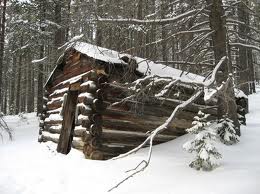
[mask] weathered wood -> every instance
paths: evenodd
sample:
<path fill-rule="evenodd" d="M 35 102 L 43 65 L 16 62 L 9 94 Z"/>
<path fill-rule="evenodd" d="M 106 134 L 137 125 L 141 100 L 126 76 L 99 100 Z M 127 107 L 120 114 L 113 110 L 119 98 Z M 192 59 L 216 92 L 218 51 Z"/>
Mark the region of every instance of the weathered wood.
<path fill-rule="evenodd" d="M 61 124 L 52 125 L 50 124 L 45 124 L 44 127 L 44 131 L 47 131 L 51 133 L 60 133 L 61 129 Z"/>
<path fill-rule="evenodd" d="M 90 84 L 94 84 L 95 86 L 95 84 L 90 82 L 90 80 L 88 81 L 91 83 L 87 84 L 83 84 L 85 83 L 81 84 L 80 89 L 80 91 L 81 93 L 86 92 L 94 94 L 96 92 L 97 88 L 96 85 L 94 88 L 93 85 Z"/>
<path fill-rule="evenodd" d="M 104 90 L 102 89 L 98 89 L 96 92 L 96 98 L 103 101 L 104 100 L 106 100 L 106 95 Z"/>
<path fill-rule="evenodd" d="M 100 87 L 104 86 L 103 87 L 107 85 L 103 83 L 107 83 L 108 81 L 108 77 L 106 76 L 100 76 L 98 79 L 97 83 L 99 87 Z"/>
<path fill-rule="evenodd" d="M 72 147 L 76 149 L 83 150 L 84 145 L 84 141 L 83 143 L 82 138 L 78 137 L 74 137 L 72 141 Z"/>
<path fill-rule="evenodd" d="M 93 124 L 90 126 L 89 133 L 94 137 L 100 137 L 102 134 L 102 129 L 101 125 Z"/>
<path fill-rule="evenodd" d="M 94 100 L 94 95 L 90 93 L 89 92 L 89 96 L 84 96 L 80 95 L 78 98 L 78 100 L 80 103 L 84 103 L 86 105 L 92 105 Z"/>
<path fill-rule="evenodd" d="M 68 90 L 72 91 L 76 91 L 80 90 L 80 87 L 81 83 L 79 82 L 75 82 L 77 83 L 74 83 L 70 85 L 70 89 Z"/>
<path fill-rule="evenodd" d="M 92 68 L 92 67 L 85 66 L 81 68 L 77 68 L 76 70 L 68 72 L 67 74 L 62 73 L 61 76 L 62 77 L 57 77 L 55 80 L 54 78 L 53 85 L 55 85 L 59 84 L 63 82 L 79 75 L 85 72 L 89 72 Z"/>
<path fill-rule="evenodd" d="M 58 145 L 57 147 L 57 151 L 61 153 L 66 154 L 70 151 L 70 145 L 72 140 L 71 137 L 73 133 L 74 123 L 74 118 L 77 100 L 78 94 L 78 92 L 73 91 L 69 91 L 68 94 L 67 99 L 64 105 L 64 114 L 62 124 L 61 132 Z"/>
<path fill-rule="evenodd" d="M 43 132 L 41 136 L 42 136 L 42 141 L 44 142 L 51 141 L 55 143 L 58 143 L 59 139 L 59 134 L 52 134 L 48 132 Z"/>
<path fill-rule="evenodd" d="M 120 131 L 112 129 L 104 128 L 103 127 L 103 131 L 102 136 L 103 142 L 116 142 L 127 143 L 131 142 L 134 143 L 136 142 L 137 144 L 142 141 L 149 136 L 149 133 L 144 133 L 137 131 L 139 132 L 128 131 L 120 130 Z M 174 139 L 179 136 L 173 135 L 166 135 L 160 134 L 155 138 L 155 142 L 166 142 Z"/>
<path fill-rule="evenodd" d="M 81 125 L 77 126 L 76 126 L 74 130 L 74 136 L 77 137 L 84 137 L 84 136 L 86 132 L 86 128 Z"/>
<path fill-rule="evenodd" d="M 58 120 L 45 120 L 44 122 L 44 126 L 47 125 L 53 125 L 62 124 L 62 121 Z"/>
<path fill-rule="evenodd" d="M 150 117 L 146 115 L 144 118 L 146 118 L 146 120 L 142 119 L 141 115 L 140 118 L 136 117 L 124 117 L 124 119 L 120 118 L 116 118 L 112 116 L 107 115 L 103 115 L 103 126 L 116 129 L 118 130 L 122 129 L 126 129 L 130 131 L 134 131 L 138 130 L 143 131 L 149 131 L 156 128 L 162 124 L 167 120 L 167 117 L 156 117 L 152 116 Z M 175 118 L 173 123 L 169 126 L 174 130 L 174 128 L 179 128 L 186 129 L 191 127 L 191 120 L 181 119 Z"/>
<path fill-rule="evenodd" d="M 57 134 L 54 134 L 46 132 L 43 132 L 41 136 L 42 141 L 44 142 L 51 141 L 55 143 L 58 143 L 59 141 L 59 136 L 61 135 Z M 81 138 L 77 138 L 74 137 L 73 141 L 72 139 L 72 147 L 76 149 L 83 150 L 84 143 Z"/>
<path fill-rule="evenodd" d="M 90 159 L 95 160 L 103 160 L 104 156 L 102 152 L 100 151 L 93 151 L 92 153 L 91 151 L 90 158 Z"/>
<path fill-rule="evenodd" d="M 47 104 L 47 106 L 48 110 L 52 110 L 60 108 L 62 105 L 62 101 L 54 101 L 53 103 L 49 104 Z"/>
<path fill-rule="evenodd" d="M 96 112 L 102 112 L 106 109 L 106 105 L 102 102 L 104 101 L 98 99 L 94 99 L 93 102 L 93 107 Z"/>

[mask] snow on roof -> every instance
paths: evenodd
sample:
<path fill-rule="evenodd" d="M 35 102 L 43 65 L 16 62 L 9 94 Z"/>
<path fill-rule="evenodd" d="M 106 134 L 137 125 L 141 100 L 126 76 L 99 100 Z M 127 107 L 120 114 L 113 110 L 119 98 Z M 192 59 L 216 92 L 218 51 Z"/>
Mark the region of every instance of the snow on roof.
<path fill-rule="evenodd" d="M 136 57 L 137 58 L 135 58 L 138 64 L 138 70 L 146 75 L 157 75 L 162 77 L 166 77 L 177 78 L 181 77 L 181 80 L 189 82 L 203 82 L 205 78 L 205 77 L 195 74 L 186 72 L 169 66 L 161 64 L 155 63 L 154 62 L 149 60 Z"/>
<path fill-rule="evenodd" d="M 138 67 L 138 71 L 145 74 L 146 75 L 156 75 L 164 77 L 180 77 L 180 76 L 187 81 L 196 81 L 194 80 L 201 82 L 205 79 L 203 78 L 205 77 L 190 73 L 164 65 L 155 63 L 154 62 L 147 59 L 139 58 L 140 57 L 135 57 L 133 58 L 137 61 Z M 112 63 L 126 63 L 120 59 L 124 56 L 132 57 L 128 54 L 122 54 L 116 51 L 96 46 L 88 43 L 81 42 L 77 42 L 70 45 L 69 48 L 73 48 L 82 53 L 87 55 L 88 56 L 105 62 Z"/>
<path fill-rule="evenodd" d="M 140 57 L 135 57 L 133 58 L 137 61 L 138 67 L 138 71 L 146 75 L 156 75 L 164 77 L 168 77 L 177 78 L 181 77 L 182 80 L 193 82 L 201 82 L 205 79 L 203 78 L 205 77 L 194 74 L 186 72 L 184 72 L 181 70 L 177 69 L 161 64 L 154 63 L 154 62 L 147 59 L 139 58 Z M 66 50 L 73 48 L 79 52 L 95 59 L 109 63 L 116 64 L 125 64 L 125 63 L 121 58 L 124 56 L 132 57 L 131 55 L 122 53 L 109 49 L 83 42 L 75 42 L 68 45 Z M 56 69 L 58 65 L 57 65 L 49 77 L 45 85 L 49 82 Z"/>
<path fill-rule="evenodd" d="M 138 69 L 137 70 L 145 75 L 157 75 L 163 77 L 169 77 L 179 79 L 180 77 L 182 81 L 197 83 L 201 83 L 204 82 L 205 77 L 195 74 L 183 71 L 166 65 L 155 63 L 154 62 L 147 59 L 145 59 L 137 57 L 133 57 L 136 61 L 138 65 Z M 122 53 L 109 49 L 83 42 L 75 42 L 68 45 L 66 50 L 73 48 L 79 52 L 80 52 L 86 55 L 95 59 L 109 63 L 116 64 L 125 64 L 125 63 L 121 58 L 124 56 L 132 57 L 131 55 Z M 235 89 L 235 96 L 239 98 L 243 98 L 241 97 L 247 98 L 247 97 L 241 90 Z M 57 65 L 51 74 L 46 84 L 48 83 L 54 72 L 57 67 Z"/>
<path fill-rule="evenodd" d="M 98 47 L 98 46 L 83 42 L 76 42 L 68 46 L 68 48 L 72 48 L 71 47 L 80 52 L 87 55 L 88 56 L 93 58 L 99 60 L 106 62 L 115 64 L 116 63 L 120 64 L 121 63 L 125 63 L 124 61 L 120 59 L 120 57 L 119 53 L 113 50 L 108 49 L 100 47 Z"/>

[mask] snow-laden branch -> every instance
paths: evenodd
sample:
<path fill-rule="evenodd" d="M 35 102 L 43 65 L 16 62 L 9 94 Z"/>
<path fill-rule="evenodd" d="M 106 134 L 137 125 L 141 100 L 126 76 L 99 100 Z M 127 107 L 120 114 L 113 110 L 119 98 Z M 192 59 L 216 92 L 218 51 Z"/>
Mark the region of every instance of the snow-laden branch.
<path fill-rule="evenodd" d="M 216 75 L 220 67 L 227 59 L 227 57 L 225 56 L 221 58 L 221 59 L 216 66 L 212 72 L 211 78 L 210 79 L 205 81 L 204 85 L 205 87 L 209 87 L 214 83 L 216 79 Z"/>
<path fill-rule="evenodd" d="M 168 65 L 172 64 L 172 65 L 176 64 L 181 65 L 186 65 L 199 66 L 203 66 L 214 67 L 214 65 L 210 63 L 198 62 L 200 63 L 182 61 L 155 61 L 155 63 L 164 64 L 168 64 Z"/>
<path fill-rule="evenodd" d="M 146 24 L 153 24 L 162 25 L 172 23 L 174 23 L 182 19 L 193 15 L 200 10 L 193 10 L 186 12 L 175 17 L 164 19 L 145 20 L 144 20 L 128 18 L 130 19 L 118 19 L 102 18 L 98 18 L 97 21 L 100 22 L 112 23 L 133 24 L 137 24 L 141 25 Z"/>
<path fill-rule="evenodd" d="M 253 50 L 259 51 L 260 53 L 260 47 L 258 47 L 254 45 L 245 44 L 241 43 L 230 43 L 230 46 L 237 47 L 244 47 L 249 48 Z"/>
<path fill-rule="evenodd" d="M 30 61 L 34 64 L 44 63 L 48 58 L 49 57 L 45 57 L 41 59 L 36 59 L 32 61 Z"/>
<path fill-rule="evenodd" d="M 149 144 L 149 149 L 148 153 L 147 158 L 146 160 L 142 160 L 136 167 L 126 172 L 131 172 L 130 175 L 129 175 L 109 190 L 109 192 L 118 187 L 126 181 L 135 175 L 139 173 L 147 168 L 150 162 L 152 154 L 153 141 L 156 136 L 157 135 L 162 132 L 166 130 L 172 123 L 178 114 L 188 106 L 198 99 L 203 93 L 203 88 L 206 86 L 210 86 L 215 82 L 217 73 L 222 64 L 224 63 L 227 58 L 225 55 L 219 62 L 216 66 L 213 71 L 210 79 L 205 81 L 205 83 L 201 85 L 201 87 L 197 89 L 197 91 L 187 100 L 176 106 L 176 107 L 173 111 L 170 116 L 164 123 L 153 130 L 143 143 L 142 143 L 137 147 L 124 154 L 122 154 L 114 158 L 111 159 L 113 160 L 120 159 L 135 153 L 145 146 L 148 142 Z M 176 79 L 168 84 L 164 89 L 168 89 L 173 86 L 173 84 L 181 81 L 180 79 Z M 146 82 L 148 78 L 141 80 Z"/>
<path fill-rule="evenodd" d="M 143 147 L 149 142 L 150 147 L 149 148 L 148 156 L 146 160 L 143 160 L 133 169 L 126 172 L 133 172 L 124 179 L 121 181 L 116 185 L 110 189 L 109 188 L 109 192 L 116 188 L 126 181 L 132 177 L 145 169 L 149 165 L 151 158 L 152 153 L 153 141 L 157 134 L 161 133 L 162 132 L 168 128 L 178 113 L 180 112 L 186 107 L 200 97 L 203 92 L 202 88 L 201 90 L 200 88 L 191 98 L 181 104 L 178 105 L 174 110 L 169 118 L 163 124 L 158 127 L 153 131 L 151 133 L 146 139 L 144 142 L 134 149 L 124 154 L 120 155 L 117 157 L 113 158 L 113 160 L 125 157 L 131 154 L 135 153 Z M 143 163 L 143 167 L 142 165 Z"/>

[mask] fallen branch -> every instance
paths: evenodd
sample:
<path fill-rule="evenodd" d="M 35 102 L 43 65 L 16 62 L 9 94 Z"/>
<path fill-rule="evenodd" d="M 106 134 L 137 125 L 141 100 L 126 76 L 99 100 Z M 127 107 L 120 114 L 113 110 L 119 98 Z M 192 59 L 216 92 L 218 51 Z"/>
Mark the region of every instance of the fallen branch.
<path fill-rule="evenodd" d="M 166 121 L 166 122 L 158 127 L 153 131 L 152 131 L 150 136 L 148 136 L 144 142 L 134 149 L 126 153 L 112 159 L 113 160 L 120 159 L 137 152 L 139 150 L 143 147 L 145 146 L 145 144 L 149 142 L 149 150 L 147 160 L 142 160 L 135 168 L 128 171 L 126 172 L 128 172 L 135 171 L 129 175 L 124 179 L 121 181 L 116 185 L 107 191 L 109 191 L 109 192 L 116 188 L 120 185 L 126 181 L 130 178 L 142 171 L 146 169 L 149 164 L 151 159 L 152 149 L 153 145 L 153 141 L 157 134 L 161 133 L 162 132 L 168 128 L 176 117 L 179 112 L 180 112 L 186 107 L 200 97 L 200 96 L 203 92 L 202 88 L 201 90 L 200 88 L 191 98 L 179 105 L 175 108 L 171 115 Z M 138 169 L 143 163 L 145 165 L 139 169 Z"/>
<path fill-rule="evenodd" d="M 1 115 L 0 116 L 0 130 L 6 132 L 8 135 L 10 140 L 12 140 L 13 136 L 12 135 L 12 130 L 8 127 L 7 123 L 6 123 Z M 0 135 L 1 139 L 3 139 L 3 136 L 1 132 Z"/>
<path fill-rule="evenodd" d="M 145 170 L 148 166 L 150 162 L 152 154 L 153 142 L 154 138 L 160 133 L 167 129 L 172 123 L 178 114 L 188 106 L 198 99 L 203 93 L 204 89 L 204 87 L 209 87 L 213 85 L 216 79 L 216 75 L 218 70 L 227 58 L 226 56 L 221 59 L 212 72 L 211 77 L 211 78 L 199 84 L 199 86 L 195 93 L 187 100 L 177 106 L 171 114 L 169 118 L 161 125 L 151 132 L 149 136 L 146 138 L 144 142 L 137 147 L 124 154 L 119 155 L 118 157 L 112 158 L 112 160 L 115 160 L 120 159 L 135 153 L 145 146 L 148 142 L 149 144 L 149 150 L 148 155 L 146 160 L 142 160 L 136 167 L 132 169 L 127 171 L 128 172 L 133 172 L 125 178 L 110 189 L 107 191 L 109 192 L 113 190 L 118 187 L 126 181 L 137 174 Z M 168 86 L 172 88 L 172 84 L 180 81 L 182 80 L 175 80 L 177 81 L 170 82 Z M 148 78 L 143 78 L 142 81 L 146 80 Z M 168 89 L 167 87 L 164 89 Z"/>

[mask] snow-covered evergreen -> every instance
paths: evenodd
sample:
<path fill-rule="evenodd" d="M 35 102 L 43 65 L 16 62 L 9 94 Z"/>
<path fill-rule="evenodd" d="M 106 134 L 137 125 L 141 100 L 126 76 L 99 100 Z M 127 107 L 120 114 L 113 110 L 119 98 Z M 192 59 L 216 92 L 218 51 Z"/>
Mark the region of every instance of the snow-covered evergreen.
<path fill-rule="evenodd" d="M 239 142 L 239 137 L 236 133 L 235 127 L 232 120 L 230 119 L 226 116 L 224 116 L 223 119 L 219 120 L 218 124 L 217 125 L 217 132 L 219 136 L 221 142 L 227 145 L 231 145 L 236 143 Z"/>
<path fill-rule="evenodd" d="M 217 139 L 217 135 L 214 129 L 214 128 L 209 127 L 213 124 L 211 122 L 207 121 L 207 119 L 209 115 L 199 111 L 197 116 L 194 117 L 194 121 L 193 122 L 194 126 L 186 130 L 189 133 L 196 134 L 194 139 L 187 142 L 183 145 L 183 148 L 187 151 L 191 153 L 195 152 L 196 154 L 195 159 L 188 165 L 192 168 L 194 168 L 198 170 L 202 169 L 203 170 L 211 170 L 218 165 L 218 164 L 217 160 L 221 158 L 221 154 L 218 151 L 214 145 L 214 141 Z"/>

